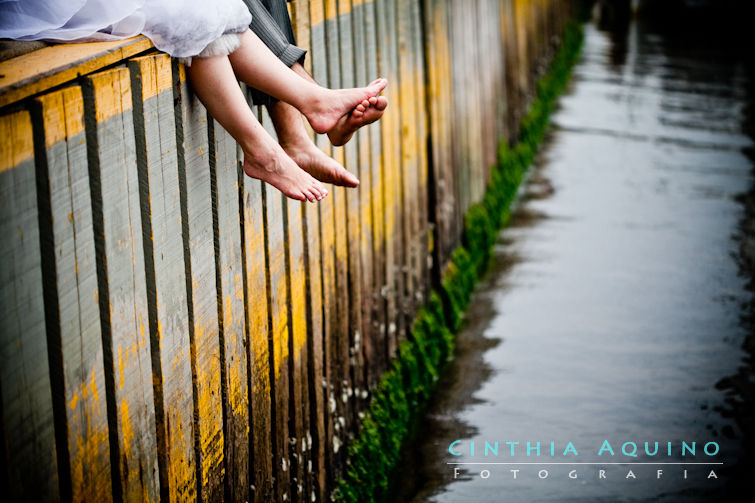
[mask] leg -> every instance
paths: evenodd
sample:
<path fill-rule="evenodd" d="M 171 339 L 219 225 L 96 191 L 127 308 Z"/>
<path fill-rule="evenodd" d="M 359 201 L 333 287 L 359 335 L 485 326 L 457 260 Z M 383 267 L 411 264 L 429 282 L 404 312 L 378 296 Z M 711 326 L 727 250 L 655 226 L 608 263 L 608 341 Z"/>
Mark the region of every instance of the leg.
<path fill-rule="evenodd" d="M 244 0 L 252 14 L 252 21 L 250 28 L 271 51 L 279 59 L 303 78 L 315 83 L 302 65 L 306 51 L 296 46 L 293 30 L 286 5 L 284 0 Z M 385 97 L 379 96 L 368 101 L 364 101 L 349 113 L 341 117 L 333 128 L 327 132 L 331 143 L 337 146 L 345 144 L 357 129 L 380 119 L 388 103 Z M 271 106 L 275 107 L 276 99 L 255 89 L 252 89 L 252 99 L 255 105 L 265 105 L 270 108 L 272 120 L 276 122 L 276 115 L 273 114 Z"/>
<path fill-rule="evenodd" d="M 276 101 L 267 105 L 271 118 L 277 132 L 280 145 L 296 164 L 318 180 L 340 186 L 353 187 L 358 186 L 359 182 L 355 176 L 333 159 L 317 148 L 311 140 L 303 124 L 300 113 L 292 106 L 282 101 Z"/>
<path fill-rule="evenodd" d="M 341 117 L 349 113 L 364 101 L 376 96 L 388 83 L 383 79 L 379 79 L 369 86 L 362 88 L 331 90 L 322 87 L 292 71 L 273 55 L 256 35 L 247 30 L 241 37 L 241 46 L 228 57 L 238 78 L 256 88 L 291 104 L 304 114 L 314 130 L 319 133 L 324 133 L 333 128 Z"/>
<path fill-rule="evenodd" d="M 305 50 L 297 47 L 291 22 L 285 0 L 244 0 L 252 15 L 252 20 L 250 28 L 270 50 L 277 58 L 290 68 L 296 62 L 302 63 L 306 54 Z M 255 105 L 268 105 L 279 101 L 269 95 L 252 88 L 251 92 L 252 100 Z"/>
<path fill-rule="evenodd" d="M 351 111 L 340 118 L 336 123 L 334 127 L 327 131 L 328 136 L 332 144 L 336 146 L 341 146 L 348 142 L 356 131 L 363 126 L 370 124 L 380 119 L 388 105 L 388 101 L 386 97 L 379 95 L 363 101 Z M 296 73 L 306 79 L 315 82 L 312 78 L 300 63 L 296 63 L 290 68 Z M 369 85 L 373 85 L 378 82 L 375 81 Z"/>
<path fill-rule="evenodd" d="M 264 129 L 255 117 L 238 85 L 228 58 L 224 55 L 205 58 L 194 58 L 192 65 L 186 69 L 195 91 L 213 117 L 232 135 L 240 145 L 244 153 L 244 169 L 246 174 L 271 184 L 293 199 L 314 201 L 322 199 L 327 193 L 320 183 L 298 167 Z"/>

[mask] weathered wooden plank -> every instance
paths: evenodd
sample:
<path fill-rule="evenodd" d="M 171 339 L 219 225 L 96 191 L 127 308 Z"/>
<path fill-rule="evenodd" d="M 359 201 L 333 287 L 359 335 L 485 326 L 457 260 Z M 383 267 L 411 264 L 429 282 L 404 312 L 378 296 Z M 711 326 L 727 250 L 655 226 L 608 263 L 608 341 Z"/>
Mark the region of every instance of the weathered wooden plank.
<path fill-rule="evenodd" d="M 54 501 L 59 499 L 59 487 L 47 347 L 41 268 L 40 243 L 31 120 L 28 112 L 22 111 L 0 117 L 0 211 L 3 216 L 0 225 L 4 238 L 0 244 L 0 389 L 4 427 L 3 436 L 6 448 L 10 500 L 18 501 Z"/>
<path fill-rule="evenodd" d="M 411 8 L 411 0 L 403 0 L 396 3 L 396 29 L 398 45 L 398 61 L 400 96 L 399 106 L 401 111 L 400 125 L 401 137 L 401 153 L 400 178 L 403 209 L 401 223 L 404 240 L 402 271 L 404 289 L 400 294 L 401 315 L 407 327 L 411 326 L 414 310 L 414 294 L 418 290 L 416 234 L 418 230 L 417 181 L 417 173 L 419 169 L 417 138 L 415 81 L 414 74 L 417 70 L 414 65 Z"/>
<path fill-rule="evenodd" d="M 72 80 L 78 76 L 87 74 L 108 66 L 134 55 L 151 49 L 153 45 L 144 35 L 124 40 L 70 44 L 56 44 L 0 63 L 0 107 L 2 107 Z"/>
<path fill-rule="evenodd" d="M 521 98 L 520 105 L 523 110 L 527 108 L 529 101 L 531 63 L 531 52 L 532 50 L 528 35 L 528 23 L 527 14 L 528 2 L 521 0 L 513 0 L 514 4 L 514 11 L 515 29 L 517 40 L 517 52 L 519 56 L 519 66 L 517 70 L 518 77 L 519 93 Z"/>
<path fill-rule="evenodd" d="M 355 327 L 352 347 L 356 357 L 357 366 L 356 371 L 360 378 L 355 389 L 356 408 L 363 411 L 367 404 L 369 383 L 373 380 L 371 373 L 372 343 L 372 298 L 373 288 L 372 284 L 373 240 L 372 200 L 373 168 L 371 164 L 372 158 L 370 154 L 371 142 L 371 127 L 362 127 L 351 141 L 357 144 L 358 171 L 357 175 L 361 182 L 359 188 L 348 191 L 358 206 L 355 210 L 359 228 L 358 237 L 358 258 L 361 281 L 358 287 L 360 292 L 359 315 L 359 325 Z M 368 77 L 367 44 L 364 19 L 367 6 L 363 0 L 352 0 L 352 36 L 354 51 L 355 81 L 357 85 L 364 85 L 369 82 Z"/>
<path fill-rule="evenodd" d="M 363 249 L 370 247 L 371 261 L 369 265 L 370 288 L 365 290 L 365 295 L 369 297 L 369 312 L 363 314 L 365 330 L 365 358 L 369 366 L 367 384 L 370 389 L 376 385 L 380 375 L 387 367 L 387 358 L 385 340 L 385 301 L 382 295 L 382 288 L 385 283 L 385 227 L 383 209 L 382 181 L 384 168 L 384 157 L 381 150 L 382 140 L 382 130 L 379 124 L 369 127 L 368 155 L 369 173 L 369 194 L 371 215 L 368 220 L 363 216 L 363 223 L 369 221 L 370 228 L 363 231 L 363 236 L 368 233 L 371 246 L 363 242 Z M 371 81 L 379 76 L 376 14 L 375 1 L 369 1 L 360 6 L 364 36 L 362 44 L 365 49 L 365 81 Z M 368 190 L 363 188 L 363 194 Z M 365 176 L 361 181 L 365 183 Z"/>
<path fill-rule="evenodd" d="M 187 279 L 185 287 L 188 306 L 194 379 L 196 383 L 196 423 L 200 488 L 202 499 L 206 501 L 220 501 L 224 496 L 224 431 L 221 392 L 221 368 L 213 235 L 211 185 L 209 167 L 209 151 L 206 110 L 189 88 L 183 66 L 174 64 L 174 96 L 176 100 L 176 128 L 178 143 L 178 167 L 185 274 Z"/>
<path fill-rule="evenodd" d="M 302 202 L 286 198 L 283 217 L 286 234 L 285 243 L 287 288 L 289 295 L 287 300 L 288 310 L 288 321 L 290 329 L 288 342 L 290 395 L 291 405 L 289 423 L 289 439 L 292 481 L 291 499 L 296 501 L 306 499 L 308 494 L 307 453 L 308 438 L 310 438 L 308 408 L 307 357 L 307 320 L 304 252 L 302 214 Z"/>
<path fill-rule="evenodd" d="M 518 38 L 516 30 L 516 21 L 514 0 L 505 0 L 502 7 L 502 28 L 504 32 L 505 44 L 505 51 L 504 60 L 506 76 L 505 80 L 506 84 L 507 108 L 506 115 L 508 127 L 508 132 L 507 137 L 510 143 L 514 142 L 518 129 L 521 110 L 521 97 L 519 89 L 519 81 L 517 76 L 520 65 L 519 60 L 520 55 L 518 49 Z"/>
<path fill-rule="evenodd" d="M 313 325 L 312 330 L 313 340 L 313 363 L 319 362 L 314 357 L 317 346 L 321 346 L 321 358 L 319 367 L 313 366 L 312 371 L 321 381 L 312 383 L 322 391 L 322 409 L 316 413 L 322 418 L 322 431 L 319 440 L 317 461 L 321 463 L 317 481 L 320 485 L 319 497 L 321 501 L 328 501 L 328 489 L 332 487 L 334 479 L 334 450 L 333 442 L 337 403 L 335 397 L 335 389 L 336 381 L 332 374 L 333 359 L 335 358 L 333 343 L 336 331 L 335 300 L 334 232 L 333 197 L 326 197 L 315 206 L 316 210 L 308 208 L 308 214 L 316 213 L 317 217 L 317 227 L 309 226 L 310 245 L 308 249 L 311 264 L 315 261 L 319 270 L 320 282 L 319 294 L 315 284 L 316 273 L 314 268 L 310 268 L 310 278 Z M 311 46 L 312 50 L 308 59 L 311 63 L 312 75 L 321 84 L 329 86 L 329 74 L 326 39 L 325 5 L 323 0 L 310 0 L 309 5 Z M 331 148 L 326 136 L 320 135 L 315 138 L 316 146 L 330 154 Z M 315 328 L 318 299 L 321 310 L 321 331 L 319 335 Z"/>
<path fill-rule="evenodd" d="M 335 282 L 335 304 L 334 329 L 332 333 L 333 357 L 329 361 L 329 375 L 334 388 L 333 392 L 336 405 L 332 442 L 333 456 L 333 471 L 338 474 L 345 460 L 345 449 L 341 448 L 345 444 L 353 417 L 348 391 L 351 387 L 351 377 L 349 359 L 349 324 L 348 239 L 346 220 L 346 203 L 344 189 L 335 188 L 330 191 L 328 198 L 332 200 L 332 226 L 329 230 L 333 235 L 333 242 Z M 328 57 L 329 87 L 334 88 L 342 87 L 341 49 L 339 19 L 339 12 L 335 0 L 325 0 L 326 40 Z M 332 153 L 335 160 L 345 165 L 344 147 L 332 148 Z"/>
<path fill-rule="evenodd" d="M 167 497 L 167 474 L 163 465 L 158 472 L 158 449 L 163 450 L 165 446 L 157 446 L 156 425 L 158 400 L 154 400 L 147 306 L 145 269 L 141 230 L 141 215 L 133 129 L 131 88 L 127 69 L 119 68 L 94 75 L 85 80 L 85 118 L 98 273 L 98 294 L 106 354 L 111 350 L 116 422 L 109 425 L 117 431 L 120 464 L 118 473 L 125 501 L 156 501 L 159 493 Z"/>
<path fill-rule="evenodd" d="M 290 330 L 288 316 L 288 292 L 286 272 L 286 253 L 285 246 L 286 232 L 283 219 L 285 198 L 278 190 L 269 185 L 263 185 L 263 192 L 266 239 L 266 260 L 267 264 L 270 326 L 269 333 L 272 343 L 270 350 L 272 374 L 271 381 L 273 396 L 272 422 L 274 426 L 275 440 L 273 444 L 275 450 L 276 500 L 292 500 L 291 478 L 291 454 L 289 446 L 290 428 L 290 392 L 289 344 Z M 263 111 L 261 121 L 266 130 L 274 137 L 275 132 L 267 112 Z"/>
<path fill-rule="evenodd" d="M 299 452 L 299 493 L 302 500 L 312 500 L 317 498 L 317 475 L 313 468 L 317 461 L 312 450 L 313 440 L 318 434 L 318 422 L 322 425 L 322 418 L 313 414 L 322 403 L 320 382 L 322 377 L 315 377 L 312 359 L 321 357 L 321 354 L 313 355 L 312 340 L 315 336 L 312 324 L 312 302 L 309 282 L 311 273 L 308 257 L 308 212 L 309 206 L 289 201 L 289 235 L 297 229 L 301 229 L 300 234 L 289 240 L 290 275 L 292 292 L 298 287 L 301 292 L 301 298 L 292 294 L 292 330 L 294 345 L 293 359 L 299 358 L 298 367 L 301 381 L 299 393 L 302 406 L 299 412 L 302 431 L 296 435 Z M 290 4 L 294 9 L 292 20 L 297 42 L 300 47 L 310 50 L 310 30 L 309 9 L 308 0 L 298 0 Z M 303 325 L 298 328 L 296 318 L 304 314 Z M 311 57 L 305 61 L 305 67 L 311 72 Z M 301 342 L 297 340 L 301 330 Z M 293 212 L 298 210 L 299 215 L 295 216 Z M 296 350 L 300 342 L 301 348 Z M 321 332 L 316 334 L 321 338 Z M 300 245 L 300 252 L 296 251 Z"/>
<path fill-rule="evenodd" d="M 99 311 L 94 300 L 97 295 L 97 285 L 91 199 L 87 167 L 82 90 L 77 85 L 44 96 L 38 99 L 45 142 L 45 152 L 50 194 L 50 213 L 58 218 L 52 218 L 57 294 L 59 305 L 59 325 L 63 363 L 68 443 L 73 501 L 112 501 L 112 492 L 103 351 Z"/>
<path fill-rule="evenodd" d="M 271 410 L 272 405 L 268 318 L 268 295 L 266 277 L 265 249 L 266 245 L 263 212 L 262 182 L 247 176 L 240 172 L 240 182 L 242 189 L 243 236 L 245 268 L 247 328 L 248 338 L 251 417 L 252 441 L 252 471 L 251 478 L 252 500 L 259 503 L 270 501 L 274 498 L 273 487 L 274 482 Z"/>
<path fill-rule="evenodd" d="M 470 205 L 482 200 L 484 193 L 486 181 L 484 173 L 483 163 L 484 137 L 483 128 L 486 118 L 482 108 L 483 92 L 480 82 L 484 82 L 483 73 L 480 62 L 481 57 L 480 51 L 476 51 L 473 57 L 467 57 L 466 61 L 469 65 L 468 70 L 465 74 L 466 79 L 464 92 L 466 112 L 464 128 L 467 134 L 466 143 L 469 153 L 472 187 Z M 466 7 L 463 11 L 464 32 L 468 34 L 479 33 L 478 22 L 480 3 L 475 2 L 472 8 Z"/>
<path fill-rule="evenodd" d="M 360 254 L 361 244 L 361 218 L 359 190 L 341 188 L 337 188 L 333 191 L 339 193 L 337 201 L 344 201 L 343 211 L 336 214 L 337 220 L 342 214 L 344 218 L 341 223 L 337 222 L 337 229 L 346 228 L 345 253 L 343 259 L 348 270 L 346 280 L 348 287 L 348 334 L 345 342 L 347 370 L 351 383 L 345 388 L 346 394 L 342 393 L 342 400 L 347 400 L 346 430 L 350 436 L 358 423 L 359 404 L 356 399 L 358 392 L 363 385 L 361 341 L 362 319 L 362 275 Z M 340 87 L 356 87 L 355 62 L 355 52 L 352 26 L 354 15 L 350 1 L 338 0 L 338 25 L 340 44 L 341 78 Z M 343 147 L 345 158 L 344 166 L 359 176 L 360 172 L 359 167 L 358 134 Z"/>
<path fill-rule="evenodd" d="M 481 113 L 480 118 L 480 173 L 481 191 L 478 197 L 482 197 L 489 178 L 490 166 L 495 162 L 497 129 L 497 107 L 503 100 L 494 100 L 494 92 L 495 82 L 499 71 L 497 62 L 501 59 L 499 51 L 500 45 L 494 34 L 494 29 L 500 17 L 492 12 L 490 0 L 485 0 L 477 3 L 476 15 L 472 20 L 478 28 L 476 47 L 486 47 L 487 51 L 476 51 L 478 86 L 478 109 Z"/>
<path fill-rule="evenodd" d="M 215 121 L 211 119 L 210 171 L 213 176 L 213 211 L 215 251 L 218 283 L 218 317 L 222 321 L 221 342 L 224 370 L 223 374 L 226 417 L 225 444 L 226 478 L 231 501 L 247 501 L 249 497 L 249 435 L 250 431 L 246 345 L 245 334 L 245 318 L 242 277 L 240 222 L 238 195 L 239 166 L 236 141 Z"/>
<path fill-rule="evenodd" d="M 414 101 L 416 129 L 416 150 L 417 164 L 415 196 L 416 200 L 416 221 L 417 227 L 414 235 L 416 240 L 415 249 L 415 271 L 417 288 L 413 295 L 414 305 L 412 317 L 420 307 L 424 304 L 429 286 L 428 252 L 428 208 L 427 193 L 428 163 L 428 136 L 427 125 L 425 62 L 423 42 L 422 38 L 423 24 L 418 0 L 411 1 L 412 50 L 414 71 Z"/>
<path fill-rule="evenodd" d="M 311 462 L 307 469 L 311 478 L 310 493 L 310 501 L 327 501 L 325 454 L 326 443 L 325 428 L 325 396 L 323 336 L 324 332 L 322 305 L 323 307 L 322 289 L 319 211 L 316 205 L 305 205 L 303 221 L 304 257 L 306 270 L 307 320 L 308 335 L 307 342 L 308 365 L 309 425 L 310 437 L 306 440 Z"/>
<path fill-rule="evenodd" d="M 385 204 L 386 266 L 387 281 L 383 290 L 387 301 L 387 350 L 389 359 L 395 357 L 398 341 L 403 336 L 405 328 L 404 318 L 401 314 L 404 283 L 402 268 L 404 255 L 402 217 L 402 190 L 400 174 L 401 168 L 401 133 L 400 128 L 402 111 L 400 104 L 400 86 L 398 62 L 398 44 L 396 30 L 396 0 L 375 0 L 377 18 L 385 21 L 378 24 L 380 74 L 394 83 L 386 88 L 392 111 L 381 119 L 384 157 L 383 199 Z"/>
<path fill-rule="evenodd" d="M 447 126 L 444 120 L 444 106 L 443 93 L 444 87 L 443 58 L 447 56 L 447 34 L 445 30 L 444 10 L 438 1 L 430 1 L 426 6 L 424 23 L 425 29 L 425 49 L 427 58 L 429 106 L 428 112 L 433 163 L 429 166 L 432 183 L 432 195 L 429 205 L 430 210 L 429 218 L 434 228 L 433 253 L 436 278 L 439 278 L 440 267 L 446 260 L 445 245 L 450 239 L 448 235 L 450 224 L 447 209 L 453 201 L 452 196 L 447 189 L 450 182 L 446 176 L 447 164 L 447 144 L 444 136 Z"/>
<path fill-rule="evenodd" d="M 164 421 L 159 427 L 166 439 L 165 452 L 170 501 L 194 501 L 197 497 L 197 477 L 194 444 L 194 408 L 188 314 L 185 285 L 184 254 L 182 243 L 175 124 L 173 102 L 171 61 L 167 55 L 140 57 L 129 62 L 134 96 L 134 106 L 136 149 L 140 183 L 148 304 L 153 357 L 158 359 L 161 379 Z"/>

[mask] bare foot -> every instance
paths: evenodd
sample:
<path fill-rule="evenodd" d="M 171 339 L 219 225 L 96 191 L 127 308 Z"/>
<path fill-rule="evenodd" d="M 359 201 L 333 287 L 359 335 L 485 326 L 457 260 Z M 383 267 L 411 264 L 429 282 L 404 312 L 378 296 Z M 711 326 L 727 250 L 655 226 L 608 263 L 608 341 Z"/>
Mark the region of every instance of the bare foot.
<path fill-rule="evenodd" d="M 323 199 L 327 194 L 327 190 L 315 179 L 297 166 L 295 162 L 276 144 L 272 152 L 263 153 L 258 151 L 253 154 L 245 152 L 244 159 L 244 171 L 249 176 L 266 182 L 272 185 L 288 197 L 297 200 L 314 202 Z"/>
<path fill-rule="evenodd" d="M 377 96 L 387 85 L 387 79 L 378 79 L 367 87 L 335 90 L 323 89 L 320 97 L 299 108 L 317 133 L 326 133 L 335 127 L 339 119 L 353 111 L 365 101 Z"/>
<path fill-rule="evenodd" d="M 380 119 L 388 105 L 388 101 L 386 97 L 382 96 L 377 96 L 365 100 L 349 113 L 341 117 L 333 128 L 326 133 L 334 146 L 341 146 L 348 142 L 356 131 L 363 126 L 370 124 Z"/>
<path fill-rule="evenodd" d="M 305 139 L 295 143 L 282 143 L 283 149 L 296 164 L 319 181 L 345 187 L 357 187 L 360 181 L 350 172 L 314 145 L 308 137 Z"/>

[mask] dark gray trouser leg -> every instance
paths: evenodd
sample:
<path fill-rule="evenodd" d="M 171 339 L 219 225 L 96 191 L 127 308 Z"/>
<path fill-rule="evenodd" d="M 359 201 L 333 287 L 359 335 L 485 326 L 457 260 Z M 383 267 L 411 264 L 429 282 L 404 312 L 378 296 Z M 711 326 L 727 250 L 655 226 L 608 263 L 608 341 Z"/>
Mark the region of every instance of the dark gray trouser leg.
<path fill-rule="evenodd" d="M 296 46 L 292 27 L 285 0 L 244 0 L 252 15 L 251 29 L 283 63 L 290 67 L 297 62 L 303 63 L 306 51 Z M 258 105 L 267 105 L 278 100 L 255 89 L 251 89 L 253 104 Z"/>

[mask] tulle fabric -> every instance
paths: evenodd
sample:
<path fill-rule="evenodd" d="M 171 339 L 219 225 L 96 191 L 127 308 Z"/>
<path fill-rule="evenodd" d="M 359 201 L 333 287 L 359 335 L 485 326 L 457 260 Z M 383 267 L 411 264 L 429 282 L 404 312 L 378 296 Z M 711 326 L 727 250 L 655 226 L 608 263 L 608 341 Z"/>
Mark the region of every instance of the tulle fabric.
<path fill-rule="evenodd" d="M 143 34 L 151 39 L 156 47 L 172 56 L 185 58 L 198 55 L 210 44 L 225 34 L 241 33 L 247 29 L 251 20 L 251 14 L 242 0 L 0 0 L 0 37 L 21 40 L 88 41 L 116 40 Z"/>

